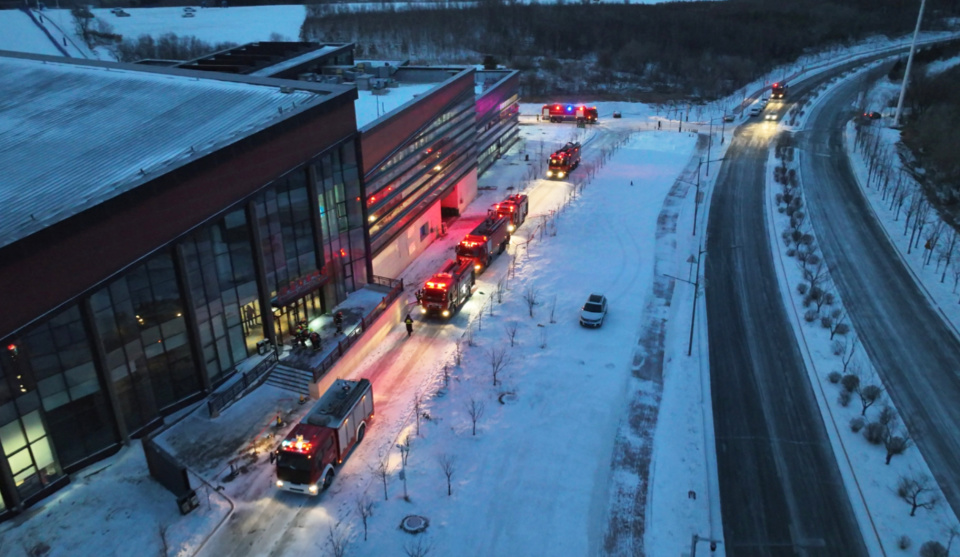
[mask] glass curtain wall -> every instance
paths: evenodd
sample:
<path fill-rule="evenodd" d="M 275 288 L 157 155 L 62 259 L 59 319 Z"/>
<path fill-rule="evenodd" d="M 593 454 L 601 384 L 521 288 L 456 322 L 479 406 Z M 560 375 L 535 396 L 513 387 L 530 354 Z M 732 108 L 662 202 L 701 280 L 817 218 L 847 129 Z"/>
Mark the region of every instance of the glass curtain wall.
<path fill-rule="evenodd" d="M 0 447 L 9 464 L 21 499 L 29 497 L 62 475 L 62 467 L 68 467 L 118 441 L 108 400 L 98 378 L 86 330 L 78 307 L 73 305 L 41 323 L 6 341 L 0 358 Z"/>
<path fill-rule="evenodd" d="M 366 271 L 367 256 L 364 233 L 362 206 L 363 195 L 360 188 L 359 171 L 355 150 L 355 143 L 347 142 L 325 154 L 313 164 L 317 184 L 320 232 L 322 240 L 325 274 L 331 278 L 328 288 L 332 299 L 338 302 L 345 298 L 347 292 L 355 290 L 367 282 Z"/>
<path fill-rule="evenodd" d="M 159 417 L 162 410 L 199 391 L 200 385 L 190 348 L 184 315 L 184 305 L 179 292 L 172 256 L 169 252 L 163 252 L 132 268 L 123 276 L 91 295 L 90 303 L 98 335 L 103 345 L 107 374 L 113 384 L 119 408 L 129 432 L 134 433 Z"/>
<path fill-rule="evenodd" d="M 309 321 L 323 313 L 323 303 L 317 289 L 302 292 L 301 296 L 293 295 L 291 300 L 286 300 L 288 291 L 297 290 L 296 283 L 318 272 L 314 242 L 307 182 L 309 178 L 306 167 L 301 167 L 275 182 L 273 186 L 256 196 L 254 201 L 257 209 L 259 233 L 267 285 L 273 304 L 277 333 L 282 341 L 296 326 L 298 321 Z"/>
<path fill-rule="evenodd" d="M 204 361 L 202 367 L 214 386 L 220 383 L 239 361 L 256 352 L 256 341 L 264 337 L 253 260 L 250 230 L 244 210 L 237 209 L 229 212 L 212 224 L 197 231 L 182 242 L 184 264 L 196 318 Z"/>

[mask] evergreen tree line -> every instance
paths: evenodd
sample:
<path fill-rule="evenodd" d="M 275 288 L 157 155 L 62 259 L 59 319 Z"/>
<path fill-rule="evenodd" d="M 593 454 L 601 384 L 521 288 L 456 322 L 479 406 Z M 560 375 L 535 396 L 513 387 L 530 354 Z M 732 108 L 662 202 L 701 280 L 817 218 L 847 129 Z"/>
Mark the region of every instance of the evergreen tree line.
<path fill-rule="evenodd" d="M 720 2 L 683 2 L 649 5 L 573 3 L 523 4 L 501 0 L 481 0 L 470 7 L 401 8 L 380 3 L 378 11 L 353 12 L 333 5 L 310 5 L 300 36 L 304 40 L 357 42 L 360 56 L 397 57 L 425 63 L 477 63 L 489 54 L 510 67 L 523 70 L 523 94 L 529 98 L 565 92 L 585 93 L 595 97 L 637 97 L 641 92 L 709 98 L 727 95 L 778 65 L 798 59 L 802 54 L 833 45 L 843 45 L 876 34 L 902 35 L 913 29 L 919 5 L 908 0 L 817 0 L 782 2 L 766 0 L 728 0 Z M 930 0 L 925 21 L 932 22 L 949 12 L 960 13 L 960 4 Z"/>

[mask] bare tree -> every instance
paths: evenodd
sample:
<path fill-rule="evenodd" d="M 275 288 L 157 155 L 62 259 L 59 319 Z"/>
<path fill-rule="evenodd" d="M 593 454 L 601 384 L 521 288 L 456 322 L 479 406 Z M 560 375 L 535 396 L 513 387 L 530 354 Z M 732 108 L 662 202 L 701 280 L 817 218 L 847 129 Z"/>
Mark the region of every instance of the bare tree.
<path fill-rule="evenodd" d="M 528 287 L 523 296 L 523 298 L 526 303 L 528 307 L 529 315 L 532 319 L 534 316 L 533 308 L 539 303 L 538 298 L 538 291 L 534 286 Z"/>
<path fill-rule="evenodd" d="M 863 385 L 862 382 L 857 386 L 856 391 L 860 398 L 862 406 L 862 411 L 861 415 L 865 417 L 866 410 L 880 399 L 883 392 L 883 388 L 874 384 Z"/>
<path fill-rule="evenodd" d="M 331 547 L 331 554 L 335 557 L 344 557 L 349 542 L 347 534 L 343 529 L 340 522 L 337 522 L 336 524 L 329 528 L 327 540 Z"/>
<path fill-rule="evenodd" d="M 918 508 L 931 509 L 935 507 L 939 500 L 935 485 L 928 476 L 921 474 L 912 476 L 901 476 L 898 483 L 896 491 L 897 495 L 911 506 L 910 516 L 915 516 L 915 513 Z"/>
<path fill-rule="evenodd" d="M 455 341 L 455 365 L 459 367 L 462 361 L 463 349 L 460 338 Z"/>
<path fill-rule="evenodd" d="M 518 328 L 518 323 L 515 321 L 511 321 L 506 324 L 504 328 L 511 347 L 515 347 L 515 338 L 517 334 Z"/>
<path fill-rule="evenodd" d="M 557 303 L 557 297 L 558 296 L 554 295 L 551 300 L 550 313 L 550 318 L 549 322 L 552 324 L 556 323 L 555 315 Z"/>
<path fill-rule="evenodd" d="M 835 353 L 841 357 L 843 367 L 841 373 L 846 374 L 848 368 L 856 353 L 859 343 L 859 338 L 855 335 L 850 338 L 846 338 L 843 340 L 835 341 Z"/>
<path fill-rule="evenodd" d="M 488 353 L 489 361 L 491 368 L 491 372 L 493 380 L 493 386 L 498 386 L 498 376 L 509 361 L 507 356 L 505 347 L 497 347 L 489 350 Z"/>
<path fill-rule="evenodd" d="M 71 16 L 72 16 L 76 32 L 84 41 L 89 43 L 91 26 L 94 20 L 94 16 L 87 7 L 76 5 L 71 8 Z"/>
<path fill-rule="evenodd" d="M 540 348 L 544 350 L 547 346 L 547 333 L 546 328 L 541 328 L 540 331 Z"/>
<path fill-rule="evenodd" d="M 816 289 L 822 289 L 823 284 L 828 280 L 829 277 L 827 265 L 821 259 L 817 264 L 810 266 L 801 266 L 804 278 L 809 284 L 808 292 L 812 293 Z"/>
<path fill-rule="evenodd" d="M 503 296 L 506 290 L 506 282 L 507 276 L 503 276 L 497 283 L 496 288 L 497 303 L 502 303 Z"/>
<path fill-rule="evenodd" d="M 902 435 L 896 435 L 894 430 L 888 428 L 888 432 L 884 439 L 884 444 L 887 452 L 886 463 L 888 466 L 894 456 L 902 454 L 909 446 L 911 440 L 907 434 Z"/>
<path fill-rule="evenodd" d="M 467 406 L 467 410 L 472 422 L 472 435 L 476 436 L 476 422 L 483 416 L 485 409 L 483 402 L 473 398 L 471 398 Z"/>
<path fill-rule="evenodd" d="M 374 470 L 375 474 L 381 479 L 383 487 L 385 501 L 389 499 L 387 487 L 387 482 L 389 475 L 389 462 L 388 457 L 384 456 L 378 463 L 376 468 Z"/>
<path fill-rule="evenodd" d="M 432 550 L 432 546 L 422 537 L 417 537 L 416 543 L 412 542 L 405 544 L 404 549 L 405 554 L 409 557 L 427 557 Z"/>
<path fill-rule="evenodd" d="M 419 436 L 420 434 L 420 421 L 422 410 L 423 398 L 423 394 L 417 390 L 414 397 L 414 407 L 416 418 L 416 435 Z"/>
<path fill-rule="evenodd" d="M 455 457 L 451 456 L 446 453 L 443 453 L 437 458 L 443 473 L 446 477 L 448 490 L 448 496 L 452 496 L 452 476 L 455 471 Z"/>
<path fill-rule="evenodd" d="M 364 530 L 364 541 L 367 541 L 368 525 L 368 518 L 373 515 L 373 501 L 371 500 L 364 494 L 359 497 L 356 501 L 356 509 L 361 518 Z"/>

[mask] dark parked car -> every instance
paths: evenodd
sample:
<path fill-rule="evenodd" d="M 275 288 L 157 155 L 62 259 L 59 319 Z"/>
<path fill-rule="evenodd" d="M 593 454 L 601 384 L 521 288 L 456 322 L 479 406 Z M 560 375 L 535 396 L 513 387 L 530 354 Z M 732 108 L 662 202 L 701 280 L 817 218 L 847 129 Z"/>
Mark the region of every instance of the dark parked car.
<path fill-rule="evenodd" d="M 878 112 L 874 111 L 864 113 L 864 118 L 871 119 L 879 119 L 883 116 Z"/>
<path fill-rule="evenodd" d="M 587 327 L 601 327 L 607 312 L 607 300 L 603 294 L 591 294 L 581 310 L 580 315 L 580 325 Z"/>
<path fill-rule="evenodd" d="M 612 117 L 614 118 L 618 118 L 618 119 L 622 117 L 622 115 L 620 111 L 614 111 Z"/>

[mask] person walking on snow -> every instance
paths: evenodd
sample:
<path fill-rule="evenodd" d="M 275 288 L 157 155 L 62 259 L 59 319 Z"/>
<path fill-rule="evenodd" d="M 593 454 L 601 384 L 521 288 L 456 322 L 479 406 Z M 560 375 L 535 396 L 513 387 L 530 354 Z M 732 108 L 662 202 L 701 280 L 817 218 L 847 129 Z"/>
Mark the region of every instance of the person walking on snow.
<path fill-rule="evenodd" d="M 336 330 L 337 334 L 343 334 L 343 316 L 342 312 L 338 311 L 335 315 L 334 320 L 336 326 Z"/>
<path fill-rule="evenodd" d="M 408 313 L 404 321 L 405 324 L 408 337 L 410 337 L 413 331 L 413 321 L 411 315 Z"/>

